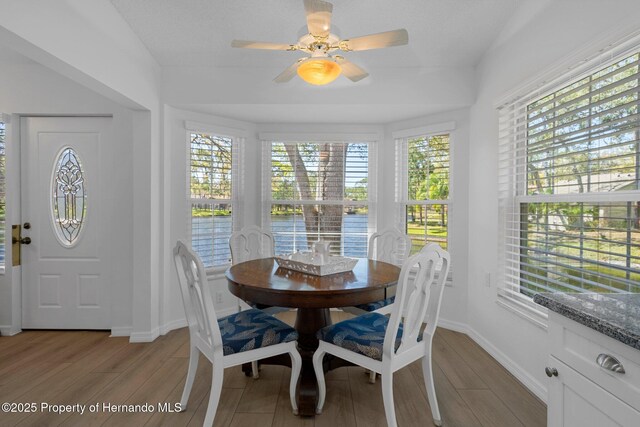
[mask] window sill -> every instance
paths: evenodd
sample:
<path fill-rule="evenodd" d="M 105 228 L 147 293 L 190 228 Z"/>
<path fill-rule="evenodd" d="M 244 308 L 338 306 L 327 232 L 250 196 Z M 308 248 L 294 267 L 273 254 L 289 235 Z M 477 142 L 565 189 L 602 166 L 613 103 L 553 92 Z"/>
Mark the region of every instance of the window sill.
<path fill-rule="evenodd" d="M 542 307 L 533 307 L 531 301 L 511 291 L 503 289 L 499 289 L 497 295 L 496 303 L 505 309 L 528 321 L 538 327 L 546 331 L 548 327 L 548 310 Z"/>

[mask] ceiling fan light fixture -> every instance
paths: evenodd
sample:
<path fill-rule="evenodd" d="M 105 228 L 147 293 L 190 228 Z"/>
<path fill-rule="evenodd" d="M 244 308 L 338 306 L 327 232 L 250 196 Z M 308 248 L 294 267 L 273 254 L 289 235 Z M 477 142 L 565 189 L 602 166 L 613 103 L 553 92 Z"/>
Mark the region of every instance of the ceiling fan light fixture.
<path fill-rule="evenodd" d="M 298 66 L 297 71 L 298 75 L 306 82 L 313 85 L 324 85 L 333 82 L 342 72 L 341 66 L 333 60 L 328 58 L 312 58 L 303 62 Z"/>

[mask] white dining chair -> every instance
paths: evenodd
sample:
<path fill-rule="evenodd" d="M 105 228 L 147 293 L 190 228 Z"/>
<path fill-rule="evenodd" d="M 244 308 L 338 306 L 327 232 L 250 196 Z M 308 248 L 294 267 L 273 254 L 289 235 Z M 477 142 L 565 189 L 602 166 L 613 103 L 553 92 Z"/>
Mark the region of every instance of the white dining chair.
<path fill-rule="evenodd" d="M 423 375 L 434 424 L 440 427 L 441 419 L 434 386 L 432 366 L 432 341 L 436 328 L 446 279 L 450 263 L 450 254 L 436 245 L 431 245 L 429 249 L 412 256 L 403 264 L 390 317 L 374 312 L 369 313 L 325 327 L 318 332 L 319 346 L 312 359 L 318 383 L 319 395 L 316 413 L 321 413 L 326 398 L 326 387 L 322 362 L 325 354 L 329 353 L 355 364 L 381 374 L 383 401 L 387 422 L 390 427 L 396 426 L 396 420 L 393 395 L 393 373 L 418 359 L 422 359 Z M 440 264 L 440 272 L 435 272 Z M 426 318 L 426 326 L 422 323 Z"/>
<path fill-rule="evenodd" d="M 381 232 L 377 232 L 372 235 L 369 240 L 367 258 L 396 265 L 401 266 L 408 257 L 411 250 L 411 240 L 409 236 L 394 228 L 389 228 Z M 342 307 L 341 309 L 346 312 L 357 315 L 361 315 L 372 311 L 379 310 L 393 303 L 395 296 L 390 296 L 389 298 L 382 300 L 356 306 Z"/>
<path fill-rule="evenodd" d="M 213 371 L 209 400 L 203 426 L 211 426 L 214 420 L 222 389 L 224 369 L 230 367 L 277 355 L 288 353 L 291 358 L 292 371 L 289 390 L 291 403 L 295 415 L 298 411 L 295 396 L 296 387 L 302 364 L 301 357 L 296 347 L 298 335 L 296 330 L 277 319 L 257 309 L 250 309 L 220 319 L 216 317 L 210 288 L 207 282 L 205 270 L 200 258 L 183 241 L 178 241 L 173 253 L 190 334 L 190 351 L 188 372 L 184 389 L 181 399 L 181 411 L 186 409 L 196 373 L 200 352 L 212 363 Z"/>
<path fill-rule="evenodd" d="M 265 231 L 256 225 L 251 225 L 243 228 L 242 230 L 232 233 L 229 239 L 229 244 L 232 260 L 232 265 L 251 260 L 263 258 L 269 258 L 274 256 L 274 239 L 271 233 Z M 239 298 L 237 300 L 239 311 L 251 308 L 258 308 L 271 315 L 290 310 L 289 308 L 270 306 L 259 306 L 250 302 L 246 302 Z M 252 362 L 252 374 L 254 379 L 259 378 L 259 372 L 258 361 Z"/>
<path fill-rule="evenodd" d="M 232 264 L 235 264 L 256 259 L 274 257 L 274 239 L 271 233 L 265 231 L 257 226 L 253 225 L 242 228 L 244 229 L 232 233 L 229 239 L 229 243 L 232 259 Z"/>

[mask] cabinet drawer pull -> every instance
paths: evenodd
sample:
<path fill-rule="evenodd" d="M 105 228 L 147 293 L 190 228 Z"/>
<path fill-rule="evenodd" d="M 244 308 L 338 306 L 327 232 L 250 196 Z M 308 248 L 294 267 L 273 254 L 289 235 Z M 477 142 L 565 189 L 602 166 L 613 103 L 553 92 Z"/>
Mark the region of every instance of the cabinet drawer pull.
<path fill-rule="evenodd" d="M 599 365 L 605 369 L 618 373 L 623 374 L 626 372 L 623 366 L 619 361 L 619 360 L 612 356 L 607 354 L 602 353 L 598 355 L 596 360 Z"/>
<path fill-rule="evenodd" d="M 558 376 L 558 372 L 556 368 L 554 368 L 546 367 L 545 370 L 546 375 L 551 378 L 551 377 L 556 376 L 556 377 Z"/>

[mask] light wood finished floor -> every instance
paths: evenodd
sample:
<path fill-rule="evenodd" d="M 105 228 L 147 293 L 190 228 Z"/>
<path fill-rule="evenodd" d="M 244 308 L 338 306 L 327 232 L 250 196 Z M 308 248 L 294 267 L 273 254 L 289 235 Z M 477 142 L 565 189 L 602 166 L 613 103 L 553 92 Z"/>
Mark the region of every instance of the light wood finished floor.
<path fill-rule="evenodd" d="M 64 331 L 27 331 L 13 337 L 0 337 L 0 402 L 68 404 L 106 402 L 113 404 L 136 404 L 179 401 L 188 364 L 188 331 L 184 328 L 160 337 L 152 343 L 130 344 L 126 338 L 109 338 L 107 332 Z M 380 383 L 370 384 L 362 367 L 339 368 L 327 375 L 327 400 L 323 414 L 314 418 L 302 418 L 292 415 L 288 395 L 289 368 L 274 366 L 263 366 L 259 380 L 245 377 L 238 367 L 226 370 L 222 395 L 214 426 L 246 427 L 321 426 L 339 427 L 348 426 L 368 427 L 385 425 Z M 483 350 L 465 335 L 440 328 L 434 339 L 434 373 L 438 398 L 445 426 L 489 426 L 493 427 L 546 426 L 546 407 Z M 204 418 L 211 378 L 211 365 L 202 358 L 187 411 L 182 413 L 68 413 L 0 413 L 0 426 L 201 426 Z M 394 393 L 399 426 L 432 426 L 419 362 L 400 371 L 394 378 Z M 335 311 L 334 322 L 351 315 Z M 293 315 L 285 312 L 281 317 L 291 323 Z"/>

